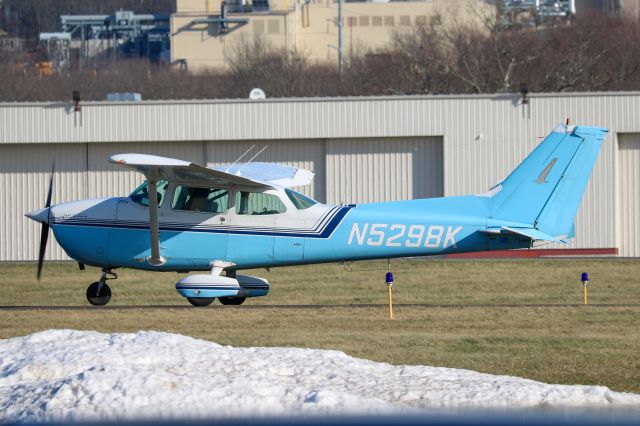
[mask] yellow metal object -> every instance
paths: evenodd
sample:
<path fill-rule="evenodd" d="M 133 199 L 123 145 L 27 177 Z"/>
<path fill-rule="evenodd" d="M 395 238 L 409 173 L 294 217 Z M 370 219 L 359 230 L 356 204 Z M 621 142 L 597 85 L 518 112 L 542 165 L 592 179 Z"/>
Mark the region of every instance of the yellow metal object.
<path fill-rule="evenodd" d="M 392 285 L 388 284 L 387 286 L 388 288 L 388 292 L 389 312 L 389 319 L 392 320 L 393 318 L 393 311 L 392 292 Z"/>
<path fill-rule="evenodd" d="M 587 302 L 587 283 L 585 282 L 583 287 L 584 289 L 584 303 L 585 305 L 589 304 Z"/>

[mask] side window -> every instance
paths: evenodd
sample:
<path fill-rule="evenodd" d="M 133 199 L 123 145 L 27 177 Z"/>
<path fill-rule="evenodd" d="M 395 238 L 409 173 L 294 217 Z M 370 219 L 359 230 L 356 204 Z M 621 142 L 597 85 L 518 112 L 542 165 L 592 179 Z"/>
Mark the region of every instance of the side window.
<path fill-rule="evenodd" d="M 285 191 L 287 195 L 296 208 L 300 210 L 306 209 L 318 203 L 311 198 L 307 197 L 302 194 L 287 188 Z"/>
<path fill-rule="evenodd" d="M 241 191 L 236 192 L 235 203 L 235 210 L 238 215 L 266 215 L 282 213 L 286 212 L 286 207 L 278 197 L 274 195 L 256 192 L 249 192 Z"/>
<path fill-rule="evenodd" d="M 140 185 L 130 194 L 129 198 L 134 202 L 143 206 L 149 206 L 148 189 L 148 185 L 147 180 Z M 158 207 L 161 207 L 165 197 L 165 195 L 169 185 L 169 182 L 165 180 L 161 180 L 157 182 L 157 187 Z"/>
<path fill-rule="evenodd" d="M 175 190 L 172 205 L 172 209 L 181 210 L 202 212 L 215 213 L 224 213 L 227 211 L 229 194 L 227 189 L 221 188 L 205 188 L 182 186 L 178 186 Z"/>

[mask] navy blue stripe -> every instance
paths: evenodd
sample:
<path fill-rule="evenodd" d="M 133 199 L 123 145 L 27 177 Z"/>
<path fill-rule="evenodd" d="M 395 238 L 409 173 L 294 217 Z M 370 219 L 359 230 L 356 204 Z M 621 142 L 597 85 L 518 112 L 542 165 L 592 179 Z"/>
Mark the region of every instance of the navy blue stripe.
<path fill-rule="evenodd" d="M 335 230 L 342 220 L 351 209 L 353 207 L 346 206 L 341 208 L 321 234 L 319 238 L 327 238 L 332 235 Z"/>
<path fill-rule="evenodd" d="M 187 225 L 181 227 L 163 226 L 158 227 L 160 231 L 186 232 L 223 233 L 237 235 L 277 236 L 290 237 L 319 238 L 327 238 L 331 235 L 348 212 L 353 207 L 349 206 L 340 207 L 320 234 L 308 232 L 298 232 L 272 231 L 267 228 L 261 228 L 241 230 L 226 228 L 214 229 L 216 228 L 197 228 Z M 149 224 L 143 225 L 129 225 L 121 223 L 106 222 L 96 223 L 90 223 L 83 221 L 76 221 L 67 220 L 63 221 L 53 221 L 54 226 L 55 225 L 98 227 L 125 229 L 136 229 L 149 230 Z"/>
<path fill-rule="evenodd" d="M 238 290 L 241 288 L 239 287 L 220 287 L 203 285 L 199 286 L 194 285 L 188 286 L 180 286 L 176 285 L 176 289 L 183 290 L 189 289 L 206 290 Z"/>
<path fill-rule="evenodd" d="M 231 229 L 241 231 L 259 231 L 272 232 L 272 228 L 244 226 L 230 225 L 195 224 L 176 222 L 162 222 L 162 229 L 196 229 L 217 230 L 226 231 Z M 133 220 L 118 220 L 92 219 L 88 218 L 79 220 L 71 218 L 54 221 L 55 224 L 79 225 L 102 225 L 109 223 L 120 225 L 129 228 L 149 228 L 149 222 Z M 317 233 L 319 228 L 332 219 L 339 211 L 341 207 L 333 207 L 319 219 L 319 223 L 312 229 L 300 228 L 293 228 L 279 229 L 278 232 L 283 233 L 287 232 L 308 233 Z"/>
<path fill-rule="evenodd" d="M 269 285 L 259 286 L 254 286 L 240 285 L 240 287 L 226 286 L 228 287 L 222 286 L 211 286 L 204 284 L 200 285 L 176 285 L 176 289 L 187 289 L 220 290 L 237 290 L 241 288 L 245 289 L 258 290 L 269 290 Z"/>
<path fill-rule="evenodd" d="M 326 214 L 320 219 L 318 224 L 312 230 L 317 231 L 321 229 L 328 222 L 326 221 L 330 221 L 333 216 L 340 210 L 340 207 L 334 207 Z"/>

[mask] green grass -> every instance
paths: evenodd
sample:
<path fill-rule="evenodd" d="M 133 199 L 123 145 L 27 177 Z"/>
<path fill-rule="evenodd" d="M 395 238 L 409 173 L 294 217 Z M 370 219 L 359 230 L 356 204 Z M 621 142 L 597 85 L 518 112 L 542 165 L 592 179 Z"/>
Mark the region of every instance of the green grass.
<path fill-rule="evenodd" d="M 91 329 L 106 332 L 125 332 L 148 329 L 179 333 L 235 346 L 288 346 L 337 349 L 354 356 L 398 364 L 420 364 L 470 369 L 489 373 L 514 375 L 554 383 L 605 385 L 619 391 L 640 392 L 640 307 L 455 307 L 396 307 L 394 322 L 386 319 L 386 307 L 366 308 L 341 307 L 309 309 L 245 309 L 247 305 L 386 303 L 385 262 L 364 262 L 350 265 L 354 270 L 349 272 L 339 264 L 294 267 L 248 272 L 269 279 L 273 289 L 268 297 L 249 300 L 242 307 L 224 307 L 217 304 L 205 309 L 106 310 L 91 308 L 79 311 L 0 311 L 0 338 L 6 338 L 51 328 Z M 582 304 L 581 271 L 590 272 L 589 301 L 594 304 L 640 304 L 640 260 L 543 259 L 539 260 L 476 261 L 464 260 L 407 260 L 392 262 L 395 273 L 394 301 L 399 304 L 412 303 L 476 305 L 521 304 Z M 99 270 L 78 271 L 76 265 L 68 263 L 49 263 L 45 265 L 43 282 L 36 284 L 34 264 L 0 264 L 0 305 L 87 305 L 84 295 L 87 284 L 97 279 Z M 174 285 L 181 275 L 173 273 L 158 274 L 121 269 L 119 280 L 110 282 L 113 292 L 112 305 L 166 304 L 171 305 L 188 304 L 175 292 Z"/>

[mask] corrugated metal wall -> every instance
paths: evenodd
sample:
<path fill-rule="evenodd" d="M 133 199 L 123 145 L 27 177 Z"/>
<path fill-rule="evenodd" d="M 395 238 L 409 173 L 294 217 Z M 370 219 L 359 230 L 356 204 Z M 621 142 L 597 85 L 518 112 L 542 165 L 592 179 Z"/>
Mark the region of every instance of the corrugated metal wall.
<path fill-rule="evenodd" d="M 442 183 L 432 182 L 434 187 L 441 185 L 444 196 L 483 192 L 506 176 L 558 122 L 570 116 L 573 123 L 605 126 L 611 129 L 600 156 L 576 221 L 577 238 L 567 247 L 619 247 L 616 232 L 617 220 L 616 163 L 620 161 L 617 134 L 640 133 L 640 93 L 591 93 L 559 95 L 531 95 L 529 111 L 524 110 L 517 95 L 300 99 L 253 101 L 174 101 L 125 104 L 109 103 L 84 103 L 81 126 L 69 103 L 39 104 L 0 104 L 0 188 L 3 192 L 0 234 L 12 237 L 0 242 L 0 259 L 34 259 L 37 227 L 21 217 L 24 212 L 42 205 L 46 188 L 46 173 L 51 157 L 60 157 L 60 163 L 76 170 L 75 182 L 65 173 L 56 178 L 71 186 L 55 193 L 57 200 L 128 193 L 142 178 L 132 173 L 120 172 L 105 162 L 109 154 L 119 152 L 145 152 L 216 164 L 231 162 L 255 142 L 256 147 L 270 146 L 258 160 L 282 162 L 316 170 L 318 178 L 305 192 L 321 200 L 339 202 L 366 201 L 438 195 L 429 184 L 421 188 L 416 182 L 430 182 L 430 170 L 416 168 L 402 149 L 397 153 L 375 154 L 375 149 L 386 143 L 440 139 L 442 153 L 426 156 L 442 162 Z M 368 161 L 376 161 L 361 172 L 367 179 L 380 182 L 378 195 L 367 191 L 362 183 L 345 182 L 353 168 L 345 166 L 348 161 L 358 164 L 356 150 L 369 153 Z M 386 187 L 388 181 L 375 175 L 375 170 L 389 170 L 402 167 L 407 175 L 393 175 L 394 188 Z"/>
<path fill-rule="evenodd" d="M 323 140 L 312 139 L 303 141 L 285 140 L 247 141 L 211 141 L 206 144 L 206 157 L 209 166 L 228 164 L 232 163 L 253 146 L 256 146 L 240 161 L 247 161 L 265 147 L 267 148 L 257 157 L 255 161 L 274 162 L 315 171 L 317 176 L 311 185 L 297 189 L 304 194 L 323 202 L 326 198 L 325 187 L 325 149 Z"/>
<path fill-rule="evenodd" d="M 443 195 L 443 151 L 441 138 L 432 137 L 428 138 L 383 138 L 335 139 L 327 142 L 327 197 L 330 203 L 364 203 L 382 201 L 403 200 L 417 198 L 439 197 Z"/>
<path fill-rule="evenodd" d="M 205 161 L 203 143 L 199 142 L 184 142 L 176 143 L 155 142 L 151 143 L 122 143 L 88 144 L 88 167 L 87 171 L 88 177 L 88 191 L 90 197 L 126 196 L 145 179 L 141 174 L 131 171 L 126 171 L 121 167 L 109 163 L 108 159 L 111 155 L 131 152 L 164 156 L 172 158 L 178 158 L 203 164 Z"/>
<path fill-rule="evenodd" d="M 25 217 L 25 213 L 39 209 L 45 206 L 52 165 L 55 161 L 53 204 L 67 200 L 80 199 L 89 197 L 86 170 L 87 163 L 86 144 L 43 144 L 30 146 L 20 145 L 0 145 L 0 260 L 36 260 L 40 237 L 41 225 Z M 56 242 L 52 234 L 48 244 L 47 259 L 65 259 L 66 255 Z"/>
<path fill-rule="evenodd" d="M 640 257 L 640 138 L 640 134 L 623 134 L 619 136 L 619 158 L 618 162 L 619 166 L 618 181 L 618 211 L 619 225 L 618 230 L 620 249 L 620 255 L 627 256 Z"/>

